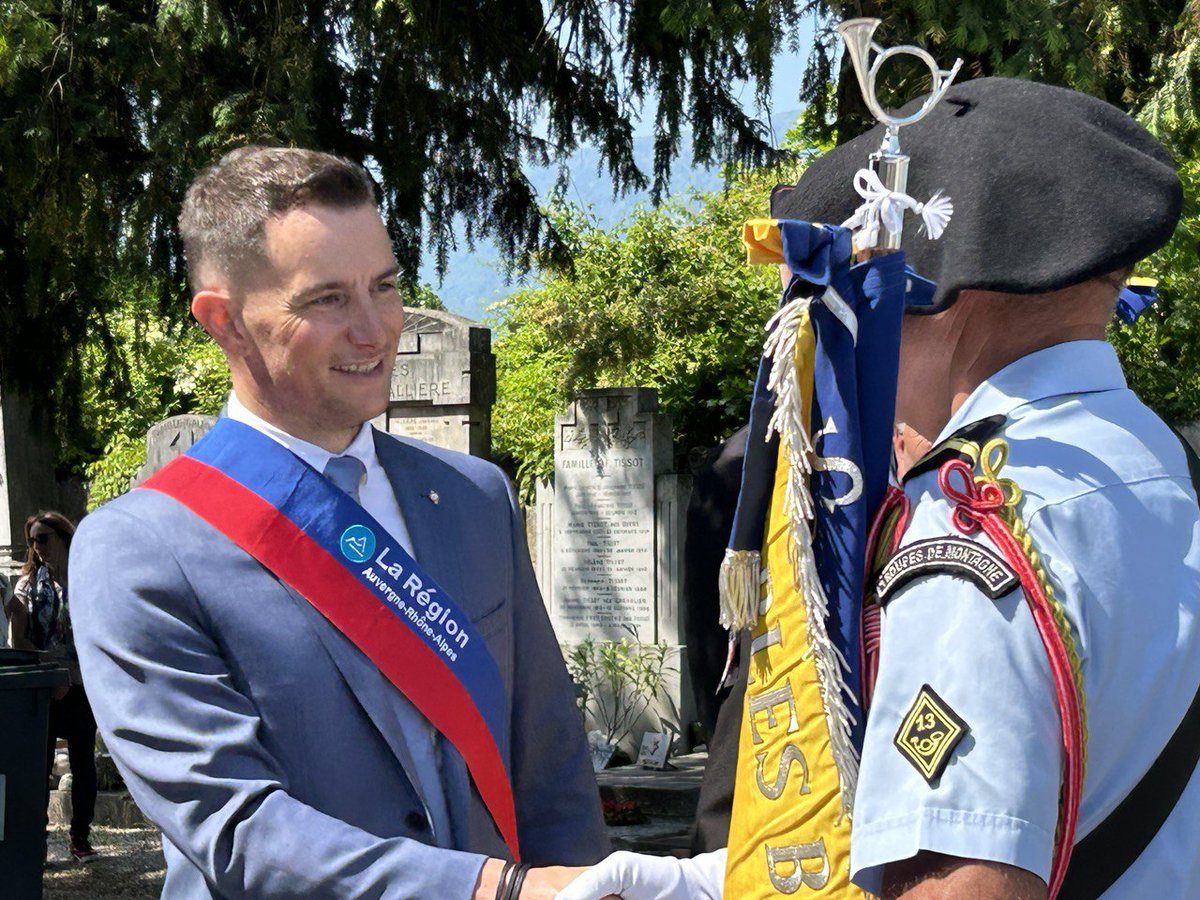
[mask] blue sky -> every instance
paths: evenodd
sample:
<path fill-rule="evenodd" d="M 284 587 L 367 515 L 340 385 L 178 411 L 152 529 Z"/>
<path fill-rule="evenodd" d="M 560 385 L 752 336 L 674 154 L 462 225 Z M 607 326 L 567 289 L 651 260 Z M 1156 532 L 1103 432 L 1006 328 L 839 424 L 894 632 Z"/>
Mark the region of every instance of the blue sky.
<path fill-rule="evenodd" d="M 800 82 L 814 38 L 813 18 L 809 17 L 801 24 L 800 51 L 794 53 L 785 49 L 774 58 L 773 69 L 769 115 L 799 110 L 800 104 L 798 97 Z M 753 86 L 743 83 L 739 98 L 744 109 L 756 113 L 760 112 L 756 107 Z M 635 135 L 646 136 L 652 134 L 652 121 L 635 129 Z M 790 122 L 781 128 L 775 121 L 776 141 L 781 140 Z"/>
<path fill-rule="evenodd" d="M 479 241 L 472 252 L 461 239 L 459 249 L 450 255 L 448 270 L 442 283 L 438 284 L 432 261 L 427 253 L 420 275 L 421 280 L 432 285 L 450 310 L 472 318 L 483 318 L 486 307 L 520 286 L 506 284 L 500 270 L 499 254 L 489 241 Z M 753 86 L 741 85 L 740 97 L 743 107 L 752 114 L 768 116 L 775 143 L 781 141 L 800 107 L 798 98 L 799 84 L 813 40 L 814 23 L 811 17 L 802 23 L 799 52 L 785 50 L 775 57 L 769 110 L 756 109 Z M 605 226 L 613 226 L 638 203 L 648 202 L 647 194 L 635 194 L 612 199 L 611 186 L 596 175 L 596 150 L 584 147 L 568 163 L 572 181 L 571 199 L 591 207 L 598 221 Z M 692 167 L 688 137 L 681 142 L 685 151 L 672 169 L 671 189 L 675 192 L 718 189 L 721 183 L 718 173 Z M 642 169 L 648 170 L 654 106 L 648 102 L 642 121 L 635 126 L 635 135 L 642 139 L 635 151 Z M 539 191 L 547 190 L 554 176 L 546 171 L 529 170 L 527 174 Z"/>

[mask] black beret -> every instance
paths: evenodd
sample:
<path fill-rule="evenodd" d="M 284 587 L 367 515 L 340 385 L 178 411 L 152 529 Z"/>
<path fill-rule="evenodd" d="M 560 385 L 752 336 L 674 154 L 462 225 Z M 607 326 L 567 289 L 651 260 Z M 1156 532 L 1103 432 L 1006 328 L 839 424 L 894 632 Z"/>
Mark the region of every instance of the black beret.
<path fill-rule="evenodd" d="M 952 86 L 944 98 L 921 122 L 900 129 L 901 150 L 911 157 L 907 193 L 922 203 L 939 191 L 951 197 L 955 213 L 938 241 L 919 233 L 920 218 L 907 213 L 902 246 L 914 271 L 938 284 L 933 306 L 922 311 L 937 311 L 951 304 L 961 289 L 972 288 L 1019 294 L 1043 293 L 1061 289 L 1136 263 L 1169 241 L 1181 212 L 1182 191 L 1171 157 L 1152 135 L 1125 113 L 1099 99 L 1070 90 L 1017 79 L 983 78 Z M 776 188 L 771 197 L 772 217 L 839 224 L 850 217 L 862 200 L 853 188 L 853 177 L 879 147 L 885 133 L 882 124 L 813 161 L 794 188 Z M 901 116 L 916 110 L 920 99 L 902 109 Z"/>

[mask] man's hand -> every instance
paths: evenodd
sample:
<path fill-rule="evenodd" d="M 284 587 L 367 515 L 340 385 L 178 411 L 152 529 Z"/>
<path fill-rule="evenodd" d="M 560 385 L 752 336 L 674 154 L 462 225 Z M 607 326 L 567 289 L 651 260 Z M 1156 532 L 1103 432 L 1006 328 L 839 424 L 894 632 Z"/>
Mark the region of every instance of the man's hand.
<path fill-rule="evenodd" d="M 721 900 L 722 895 L 726 852 L 721 850 L 689 859 L 648 856 L 622 851 L 613 854 L 578 878 L 558 894 L 558 900 L 598 900 L 615 895 L 627 900 Z"/>
<path fill-rule="evenodd" d="M 519 893 L 519 900 L 552 900 L 559 895 L 559 891 L 587 871 L 587 867 L 542 867 L 529 870 Z"/>
<path fill-rule="evenodd" d="M 552 900 L 562 888 L 586 871 L 586 867 L 542 867 L 530 869 L 526 874 L 519 896 L 520 900 Z M 474 900 L 494 900 L 497 894 L 498 883 L 505 864 L 502 859 L 488 859 L 481 870 L 474 895 Z"/>

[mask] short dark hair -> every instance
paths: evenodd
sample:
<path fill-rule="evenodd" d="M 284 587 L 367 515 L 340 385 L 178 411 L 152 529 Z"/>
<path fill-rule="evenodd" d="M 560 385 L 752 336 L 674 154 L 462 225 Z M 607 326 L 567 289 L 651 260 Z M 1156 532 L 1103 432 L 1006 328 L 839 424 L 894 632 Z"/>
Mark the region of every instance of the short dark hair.
<path fill-rule="evenodd" d="M 198 175 L 186 192 L 178 223 L 193 291 L 200 289 L 200 272 L 207 265 L 226 275 L 246 262 L 261 256 L 266 220 L 300 206 L 314 203 L 342 209 L 376 203 L 375 186 L 363 167 L 343 158 L 322 152 L 293 148 L 253 145 L 235 149 Z"/>

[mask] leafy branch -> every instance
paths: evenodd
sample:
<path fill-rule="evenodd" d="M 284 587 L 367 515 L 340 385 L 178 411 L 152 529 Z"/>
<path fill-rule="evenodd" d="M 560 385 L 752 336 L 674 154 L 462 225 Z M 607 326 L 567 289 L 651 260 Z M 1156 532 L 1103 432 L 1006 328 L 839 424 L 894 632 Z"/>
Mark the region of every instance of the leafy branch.
<path fill-rule="evenodd" d="M 679 669 L 671 664 L 672 650 L 666 642 L 640 643 L 634 630 L 634 641 L 624 637 L 619 641 L 597 641 L 590 637 L 571 648 L 567 656 L 568 671 L 578 686 L 580 708 L 586 712 L 590 712 L 610 743 L 617 744 L 629 736 L 638 720 L 658 697 L 667 699 L 666 689 L 667 677 Z"/>

